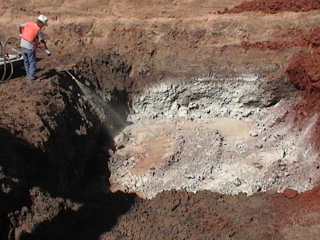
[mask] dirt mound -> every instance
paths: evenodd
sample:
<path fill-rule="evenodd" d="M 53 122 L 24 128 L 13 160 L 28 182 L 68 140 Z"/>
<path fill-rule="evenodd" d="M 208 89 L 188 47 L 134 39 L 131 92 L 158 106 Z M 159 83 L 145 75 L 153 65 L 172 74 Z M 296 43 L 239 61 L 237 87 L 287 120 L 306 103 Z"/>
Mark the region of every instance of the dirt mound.
<path fill-rule="evenodd" d="M 302 53 L 297 56 L 294 56 L 291 60 L 287 68 L 287 73 L 289 78 L 295 85 L 298 89 L 310 91 L 313 90 L 320 91 L 320 53 Z"/>
<path fill-rule="evenodd" d="M 4 133 L 0 137 L 0 215 L 0 239 L 6 239 L 12 229 L 20 239 L 65 239 L 215 239 L 318 239 L 320 213 L 318 187 L 306 193 L 298 193 L 293 190 L 286 190 L 285 194 L 259 193 L 249 197 L 242 193 L 234 196 L 202 191 L 194 194 L 186 191 L 168 191 L 160 193 L 152 200 L 144 200 L 127 193 L 107 193 L 109 176 L 105 173 L 110 150 L 102 136 L 103 130 L 95 127 L 100 121 L 76 84 L 50 59 L 39 53 L 39 81 L 29 86 L 21 76 L 0 85 L 0 125 Z M 271 90 L 268 99 L 277 99 L 261 105 L 273 115 L 274 106 L 280 101 L 287 101 L 289 106 L 280 110 L 285 114 L 275 124 L 259 122 L 257 126 L 263 132 L 279 123 L 289 125 L 294 122 L 298 131 L 308 118 L 318 115 L 319 109 L 320 33 L 317 10 L 320 6 L 319 1 L 282 1 L 278 0 L 244 2 L 240 0 L 154 1 L 134 3 L 127 1 L 118 1 L 103 5 L 102 1 L 49 1 L 41 5 L 29 0 L 19 1 L 0 0 L 1 18 L 1 36 L 16 36 L 18 24 L 34 19 L 38 14 L 48 15 L 50 22 L 45 32 L 49 38 L 49 46 L 52 56 L 72 72 L 84 83 L 96 88 L 103 99 L 108 99 L 110 90 L 144 91 L 146 86 L 169 79 L 177 80 L 171 76 L 192 79 L 194 85 L 214 79 L 218 73 L 229 77 L 222 79 L 228 86 L 223 102 L 215 113 L 212 108 L 212 101 L 205 105 L 189 105 L 194 99 L 187 95 L 176 107 L 187 111 L 200 108 L 207 114 L 230 112 L 225 103 L 239 103 L 241 99 L 232 97 L 232 91 L 243 91 L 243 86 L 234 87 L 230 84 L 242 76 L 249 85 L 256 82 Z M 291 161 L 308 162 L 307 152 L 319 148 L 319 120 L 307 135 L 312 132 L 314 140 Z M 260 150 L 268 137 L 279 143 L 280 159 L 292 153 L 283 151 L 285 145 L 282 140 L 287 129 L 261 139 L 251 146 Z M 242 110 L 251 105 L 257 113 L 262 97 L 255 99 L 249 91 L 247 105 L 241 106 Z M 279 161 L 279 172 L 275 172 L 275 181 L 280 181 L 287 167 Z M 152 104 L 148 95 L 144 98 L 137 98 L 145 109 Z M 251 117 L 252 112 L 234 112 L 233 118 Z M 113 54 L 95 58 L 90 55 L 105 50 Z M 177 91 L 166 98 L 171 103 L 177 99 Z M 242 144 L 233 144 L 235 149 L 246 154 Z M 228 9 L 223 12 L 233 14 L 214 14 L 219 9 Z M 206 91 L 201 95 L 209 100 L 212 95 Z M 77 194 L 62 191 L 71 187 Z M 220 84 L 216 86 L 217 94 L 223 91 Z M 299 141 L 295 138 L 287 144 L 295 145 Z M 320 168 L 317 163 L 311 166 L 316 172 Z M 162 92 L 168 92 L 164 85 L 159 85 Z M 311 171 L 305 171 L 305 176 L 312 178 Z M 194 145 L 202 149 L 200 143 L 194 140 Z M 299 176 L 292 174 L 292 178 L 299 182 Z M 253 13 L 236 14 L 245 11 L 257 11 Z M 157 99 L 163 103 L 164 94 Z M 118 110 L 119 105 L 116 101 L 113 106 Z M 193 144 L 191 136 L 186 142 Z M 60 82 L 55 78 L 57 74 L 61 77 Z M 236 186 L 240 181 L 229 182 Z M 207 155 L 209 160 L 214 160 L 213 156 Z M 167 109 L 175 110 L 170 104 Z M 251 133 L 257 137 L 260 132 Z M 220 144 L 227 150 L 228 145 Z M 187 178 L 196 179 L 190 174 Z"/>
<path fill-rule="evenodd" d="M 286 74 L 288 78 L 300 92 L 295 101 L 293 109 L 294 113 L 293 113 L 295 121 L 300 128 L 311 116 L 316 116 L 317 118 L 315 127 L 311 133 L 311 139 L 313 139 L 313 147 L 319 151 L 320 147 L 320 119 L 318 115 L 320 108 L 320 47 L 319 49 L 320 41 L 320 29 L 313 29 L 309 34 L 300 36 L 298 41 L 305 47 L 302 51 L 292 56 L 286 68 Z"/>
<path fill-rule="evenodd" d="M 281 51 L 287 48 L 294 47 L 292 46 L 297 46 L 297 44 L 290 42 L 274 42 L 270 41 L 260 42 L 251 43 L 243 41 L 242 43 L 241 41 L 240 47 L 241 47 L 247 50 L 252 48 L 256 48 L 262 51 L 269 50 L 277 51 Z"/>
<path fill-rule="evenodd" d="M 277 33 L 275 37 L 288 38 L 288 40 L 284 41 L 270 41 L 272 40 L 254 42 L 244 41 L 240 43 L 239 47 L 246 49 L 246 50 L 254 48 L 258 49 L 262 51 L 270 50 L 275 51 L 283 51 L 283 50 L 295 47 L 302 47 L 306 49 L 311 50 L 316 53 L 320 52 L 318 48 L 320 44 L 320 28 L 317 28 L 308 30 L 308 33 L 304 34 L 299 29 L 295 28 L 289 28 L 291 29 L 286 29 Z M 299 58 L 296 54 L 292 59 L 300 61 L 301 55 Z M 316 64 L 316 62 L 312 62 L 316 59 L 312 59 L 314 60 L 309 60 L 309 64 Z M 294 68 L 293 66 L 290 68 Z"/>
<path fill-rule="evenodd" d="M 309 231 L 303 229 L 302 226 L 298 232 L 294 227 L 295 219 L 299 219 L 299 224 L 310 227 L 317 221 L 315 216 L 308 214 L 308 220 L 304 219 L 305 214 L 304 209 L 308 206 L 313 213 L 319 211 L 319 189 L 315 189 L 311 191 L 298 195 L 294 191 L 287 189 L 284 194 L 269 195 L 257 194 L 249 198 L 244 194 L 240 194 L 236 196 L 228 196 L 206 191 L 202 191 L 195 194 L 179 191 L 164 192 L 152 200 L 148 201 L 137 200 L 131 210 L 123 217 L 119 221 L 117 225 L 110 232 L 103 235 L 102 239 L 112 239 L 113 235 L 125 236 L 129 239 L 147 239 L 150 235 L 155 239 L 258 239 L 287 239 L 293 239 L 297 236 L 302 236 L 295 239 L 314 239 L 317 230 Z"/>
<path fill-rule="evenodd" d="M 286 69 L 286 72 L 290 80 L 295 84 L 297 88 L 301 90 L 305 90 L 309 91 L 314 90 L 318 91 L 320 88 L 320 52 L 319 44 L 320 46 L 320 29 L 318 28 L 310 31 L 310 33 L 306 35 L 298 36 L 294 42 L 299 45 L 308 48 L 296 54 L 291 58 Z"/>
<path fill-rule="evenodd" d="M 308 11 L 320 9 L 320 2 L 316 0 L 300 0 L 296 1 L 284 0 L 270 0 L 272 1 L 256 0 L 258 1 L 245 2 L 231 9 L 227 9 L 222 13 L 238 13 L 252 11 L 258 11 L 268 13 L 272 13 L 272 14 L 280 12 L 306 12 Z"/>

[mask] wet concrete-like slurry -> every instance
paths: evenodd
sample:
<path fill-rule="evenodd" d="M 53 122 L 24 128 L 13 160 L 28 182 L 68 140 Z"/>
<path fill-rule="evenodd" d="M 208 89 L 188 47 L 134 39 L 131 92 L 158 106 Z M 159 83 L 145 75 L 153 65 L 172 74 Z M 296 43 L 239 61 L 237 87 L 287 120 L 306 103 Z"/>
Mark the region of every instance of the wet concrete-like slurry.
<path fill-rule="evenodd" d="M 111 172 L 110 182 L 112 191 L 120 190 L 139 194 L 141 197 L 152 198 L 157 194 L 165 190 L 176 190 L 185 189 L 192 192 L 203 190 L 216 191 L 223 194 L 236 194 L 244 192 L 250 195 L 259 192 L 273 191 L 280 192 L 289 187 L 300 192 L 309 190 L 316 184 L 319 177 L 317 169 L 317 153 L 310 147 L 311 133 L 316 127 L 317 115 L 307 120 L 302 129 L 298 130 L 284 109 L 292 107 L 290 100 L 282 99 L 269 108 L 263 104 L 269 100 L 261 97 L 270 95 L 271 90 L 261 88 L 260 80 L 247 81 L 239 76 L 228 82 L 223 82 L 216 78 L 180 84 L 171 83 L 152 86 L 149 90 L 136 94 L 132 94 L 132 106 L 134 113 L 128 116 L 132 124 L 124 129 L 115 139 L 118 150 L 111 156 L 109 165 Z M 299 161 L 302 153 L 309 161 Z M 286 119 L 286 123 L 279 122 L 279 119 Z M 235 87 L 230 89 L 231 83 Z"/>
<path fill-rule="evenodd" d="M 39 14 L 47 14 L 50 23 L 43 29 L 52 55 L 62 66 L 38 51 L 38 80 L 33 84 L 27 83 L 21 73 L 0 87 L 0 185 L 0 239 L 8 239 L 8 234 L 16 233 L 11 239 L 228 239 L 319 239 L 319 161 L 319 40 L 318 1 L 259 1 L 245 2 L 241 0 L 214 1 L 121 1 L 113 2 L 91 1 L 47 1 L 43 4 L 25 0 L 21 1 L 0 1 L 1 19 L 0 39 L 16 35 L 19 24 L 32 20 Z M 64 67 L 71 71 L 83 85 L 79 87 L 64 71 Z"/>

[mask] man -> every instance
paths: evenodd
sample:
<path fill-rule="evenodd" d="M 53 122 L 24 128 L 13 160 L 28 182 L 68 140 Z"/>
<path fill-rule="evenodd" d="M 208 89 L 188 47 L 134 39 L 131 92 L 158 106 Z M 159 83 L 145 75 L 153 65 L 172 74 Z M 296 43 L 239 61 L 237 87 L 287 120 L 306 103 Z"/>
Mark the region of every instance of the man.
<path fill-rule="evenodd" d="M 20 25 L 21 43 L 20 41 L 21 52 L 23 56 L 26 73 L 28 81 L 32 82 L 36 79 L 35 75 L 36 69 L 36 49 L 40 43 L 44 46 L 46 54 L 50 56 L 51 54 L 47 47 L 46 43 L 43 37 L 41 30 L 47 23 L 48 19 L 45 15 L 40 15 L 35 22 L 29 22 Z"/>

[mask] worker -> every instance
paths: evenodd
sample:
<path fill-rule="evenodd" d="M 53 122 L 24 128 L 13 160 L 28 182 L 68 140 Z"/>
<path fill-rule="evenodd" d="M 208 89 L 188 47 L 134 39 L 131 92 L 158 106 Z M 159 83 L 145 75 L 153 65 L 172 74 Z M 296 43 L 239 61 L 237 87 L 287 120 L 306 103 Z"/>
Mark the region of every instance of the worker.
<path fill-rule="evenodd" d="M 21 43 L 20 41 L 21 52 L 23 56 L 24 62 L 24 66 L 26 71 L 27 79 L 32 82 L 36 79 L 35 75 L 36 69 L 36 62 L 37 64 L 36 55 L 36 48 L 40 46 L 41 43 L 44 47 L 44 51 L 49 57 L 51 54 L 47 47 L 46 41 L 44 39 L 41 30 L 44 26 L 47 26 L 48 19 L 45 15 L 40 15 L 35 22 L 28 22 L 20 25 L 20 29 Z"/>

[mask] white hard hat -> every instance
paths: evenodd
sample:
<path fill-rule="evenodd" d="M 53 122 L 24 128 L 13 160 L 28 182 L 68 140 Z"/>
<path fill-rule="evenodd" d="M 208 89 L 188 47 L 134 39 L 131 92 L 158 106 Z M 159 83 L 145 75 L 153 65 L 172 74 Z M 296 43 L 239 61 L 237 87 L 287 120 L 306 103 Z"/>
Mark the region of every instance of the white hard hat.
<path fill-rule="evenodd" d="M 36 19 L 38 20 L 45 24 L 46 26 L 47 24 L 48 18 L 47 17 L 43 15 L 38 15 L 40 16 Z"/>

